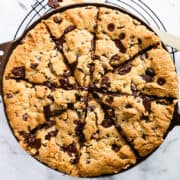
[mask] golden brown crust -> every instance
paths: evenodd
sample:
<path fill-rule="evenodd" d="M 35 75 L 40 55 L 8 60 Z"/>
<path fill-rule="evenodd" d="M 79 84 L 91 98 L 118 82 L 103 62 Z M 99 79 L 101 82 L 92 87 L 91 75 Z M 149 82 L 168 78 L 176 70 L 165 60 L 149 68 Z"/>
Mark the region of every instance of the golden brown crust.
<path fill-rule="evenodd" d="M 6 67 L 3 79 L 3 89 L 5 106 L 9 122 L 21 146 L 34 157 L 51 167 L 65 173 L 75 176 L 91 177 L 107 174 L 115 174 L 136 164 L 138 156 L 143 157 L 149 154 L 161 144 L 171 121 L 178 96 L 178 90 L 177 77 L 174 66 L 169 54 L 161 45 L 159 38 L 137 20 L 122 12 L 102 7 L 87 6 L 68 10 L 64 12 L 55 14 L 49 18 L 41 22 L 30 31 L 12 53 Z"/>

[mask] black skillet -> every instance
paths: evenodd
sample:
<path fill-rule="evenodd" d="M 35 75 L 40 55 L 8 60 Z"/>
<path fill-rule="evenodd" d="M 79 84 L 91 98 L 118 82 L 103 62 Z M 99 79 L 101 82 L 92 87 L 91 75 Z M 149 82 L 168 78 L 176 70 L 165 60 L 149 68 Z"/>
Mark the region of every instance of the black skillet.
<path fill-rule="evenodd" d="M 80 4 L 75 4 L 61 7 L 43 16 L 37 20 L 23 33 L 21 37 L 16 40 L 3 43 L 4 44 L 0 44 L 0 51 L 1 51 L 5 54 L 1 55 L 0 56 L 0 94 L 2 95 L 3 103 L 5 111 L 7 122 L 9 122 L 7 117 L 5 104 L 4 101 L 3 96 L 3 92 L 2 88 L 3 86 L 2 82 L 4 70 L 8 61 L 9 58 L 12 52 L 25 36 L 31 29 L 38 24 L 41 20 L 49 18 L 52 15 L 58 12 L 62 12 L 68 9 L 79 7 L 81 7 L 91 5 L 99 7 L 108 7 L 112 9 L 115 9 L 130 15 L 132 17 L 138 20 L 148 28 L 152 31 L 153 31 L 151 27 L 142 20 L 140 19 L 136 16 L 126 10 L 119 7 L 114 6 L 106 4 L 100 3 L 78 3 Z M 164 138 L 166 138 L 167 135 L 174 127 L 179 126 L 180 126 L 180 115 L 178 112 L 178 105 L 176 105 L 174 113 L 173 118 L 169 127 L 166 134 L 165 134 Z M 136 165 L 143 161 L 144 160 L 151 155 L 154 151 L 153 152 L 148 155 L 148 156 L 141 158 L 139 156 L 138 162 Z M 165 45 L 162 42 L 164 49 L 166 49 L 168 51 Z M 11 129 L 10 125 L 9 126 Z"/>

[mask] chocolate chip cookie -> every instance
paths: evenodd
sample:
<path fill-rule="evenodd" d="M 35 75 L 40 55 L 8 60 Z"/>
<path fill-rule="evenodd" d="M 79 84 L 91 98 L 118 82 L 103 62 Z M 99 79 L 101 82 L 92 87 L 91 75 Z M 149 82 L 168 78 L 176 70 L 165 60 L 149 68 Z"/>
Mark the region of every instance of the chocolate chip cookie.
<path fill-rule="evenodd" d="M 73 176 L 90 177 L 117 173 L 134 165 L 142 158 L 154 151 L 163 141 L 164 136 L 171 122 L 178 95 L 178 89 L 177 76 L 173 62 L 168 52 L 164 49 L 158 36 L 138 20 L 125 13 L 118 10 L 99 6 L 86 6 L 76 7 L 57 13 L 46 19 L 41 20 L 33 29 L 29 31 L 13 51 L 6 66 L 3 81 L 3 91 L 6 110 L 10 125 L 21 146 L 36 159 L 59 171 Z"/>

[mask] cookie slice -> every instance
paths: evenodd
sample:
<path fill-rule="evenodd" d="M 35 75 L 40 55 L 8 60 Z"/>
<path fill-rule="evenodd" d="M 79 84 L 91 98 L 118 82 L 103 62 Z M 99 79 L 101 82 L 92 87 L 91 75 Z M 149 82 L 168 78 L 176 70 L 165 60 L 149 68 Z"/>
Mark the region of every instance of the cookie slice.
<path fill-rule="evenodd" d="M 108 137 L 110 138 L 101 139 L 97 141 L 93 139 L 88 143 L 86 143 L 83 147 L 80 152 L 81 154 L 78 165 L 79 173 L 80 175 L 84 177 L 93 176 L 98 176 L 104 174 L 111 174 L 119 172 L 121 170 L 126 169 L 130 166 L 136 163 L 136 157 L 130 147 L 125 143 L 124 139 L 120 136 L 118 138 Z"/>
<path fill-rule="evenodd" d="M 156 45 L 160 43 L 160 39 L 151 31 L 148 28 L 141 24 L 136 20 L 132 18 L 128 15 L 118 11 L 107 8 L 100 8 L 98 16 L 97 27 L 97 48 L 96 55 L 101 57 L 100 58 L 104 58 L 108 61 L 110 65 L 115 66 L 119 65 L 131 58 L 135 55 L 152 46 Z M 101 48 L 102 43 L 103 44 L 102 48 L 101 50 Z"/>
<path fill-rule="evenodd" d="M 58 124 L 48 128 L 42 128 L 33 133 L 27 134 L 29 133 L 21 133 L 22 139 L 20 142 L 21 146 L 29 153 L 39 160 L 46 163 L 49 166 L 60 171 L 62 171 L 68 174 L 72 174 L 73 176 L 77 176 L 78 174 L 78 170 L 76 166 L 76 163 L 74 163 L 76 160 L 76 155 L 78 151 L 77 152 L 76 146 L 74 142 L 70 144 L 60 144 L 60 138 L 59 134 L 60 134 L 59 130 L 62 129 L 59 124 Z M 62 123 L 66 120 L 62 118 L 66 116 L 63 115 L 61 119 L 57 119 L 57 122 L 61 121 Z M 64 126 L 61 123 L 62 127 Z"/>
<path fill-rule="evenodd" d="M 27 34 L 25 38 L 22 42 L 13 52 L 8 62 L 7 67 L 5 73 L 6 78 L 23 79 L 36 84 L 44 84 L 51 87 L 69 86 L 65 89 L 73 88 L 76 84 L 74 77 L 70 76 L 70 71 L 64 60 L 63 54 L 58 51 L 55 46 L 55 43 L 51 41 L 50 35 L 47 30 L 44 24 L 40 23 L 32 30 Z"/>
<path fill-rule="evenodd" d="M 142 94 L 159 97 L 167 97 L 177 98 L 178 96 L 177 91 L 178 93 L 177 86 L 177 77 L 173 63 L 170 56 L 167 51 L 160 47 L 158 48 L 153 48 L 145 53 L 144 53 L 129 61 L 124 63 L 121 65 L 108 72 L 103 67 L 103 63 L 99 60 L 95 60 L 95 66 L 93 74 L 95 85 L 100 91 L 110 92 L 133 95 Z"/>
<path fill-rule="evenodd" d="M 115 118 L 114 122 L 117 128 L 127 139 L 130 144 L 136 149 L 140 156 L 146 156 L 162 143 L 164 135 L 168 128 L 172 119 L 175 105 L 177 101 L 176 100 L 158 99 L 154 99 L 147 96 L 136 97 L 130 96 L 118 96 L 102 95 L 101 99 L 104 104 L 108 106 L 114 110 Z"/>
<path fill-rule="evenodd" d="M 71 67 L 74 74 L 75 78 L 80 86 L 84 87 L 88 87 L 91 79 L 92 60 L 92 56 L 94 49 L 93 44 L 94 46 L 94 35 L 89 32 L 85 30 L 77 30 L 77 29 L 70 32 L 64 36 L 63 53 L 67 60 L 70 67 Z"/>

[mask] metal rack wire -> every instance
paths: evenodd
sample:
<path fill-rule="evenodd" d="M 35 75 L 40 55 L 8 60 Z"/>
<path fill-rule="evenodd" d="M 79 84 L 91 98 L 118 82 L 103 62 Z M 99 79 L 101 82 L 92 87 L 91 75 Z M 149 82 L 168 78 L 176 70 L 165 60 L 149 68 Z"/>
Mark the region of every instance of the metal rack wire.
<path fill-rule="evenodd" d="M 136 1 L 134 0 L 106 0 L 106 3 L 112 4 L 118 6 L 131 12 L 139 17 L 147 23 L 157 28 L 162 30 L 167 31 L 166 27 L 165 26 L 158 16 L 155 13 L 148 5 L 141 0 Z M 36 2 L 30 6 L 32 7 L 32 8 L 22 21 L 19 26 L 14 36 L 14 40 L 15 39 L 21 35 L 27 27 L 33 23 L 36 19 L 51 11 L 52 9 L 48 6 L 47 1 L 48 0 L 36 0 Z M 175 49 L 168 47 L 169 51 L 171 54 L 174 61 L 175 61 L 175 55 L 177 52 Z"/>

